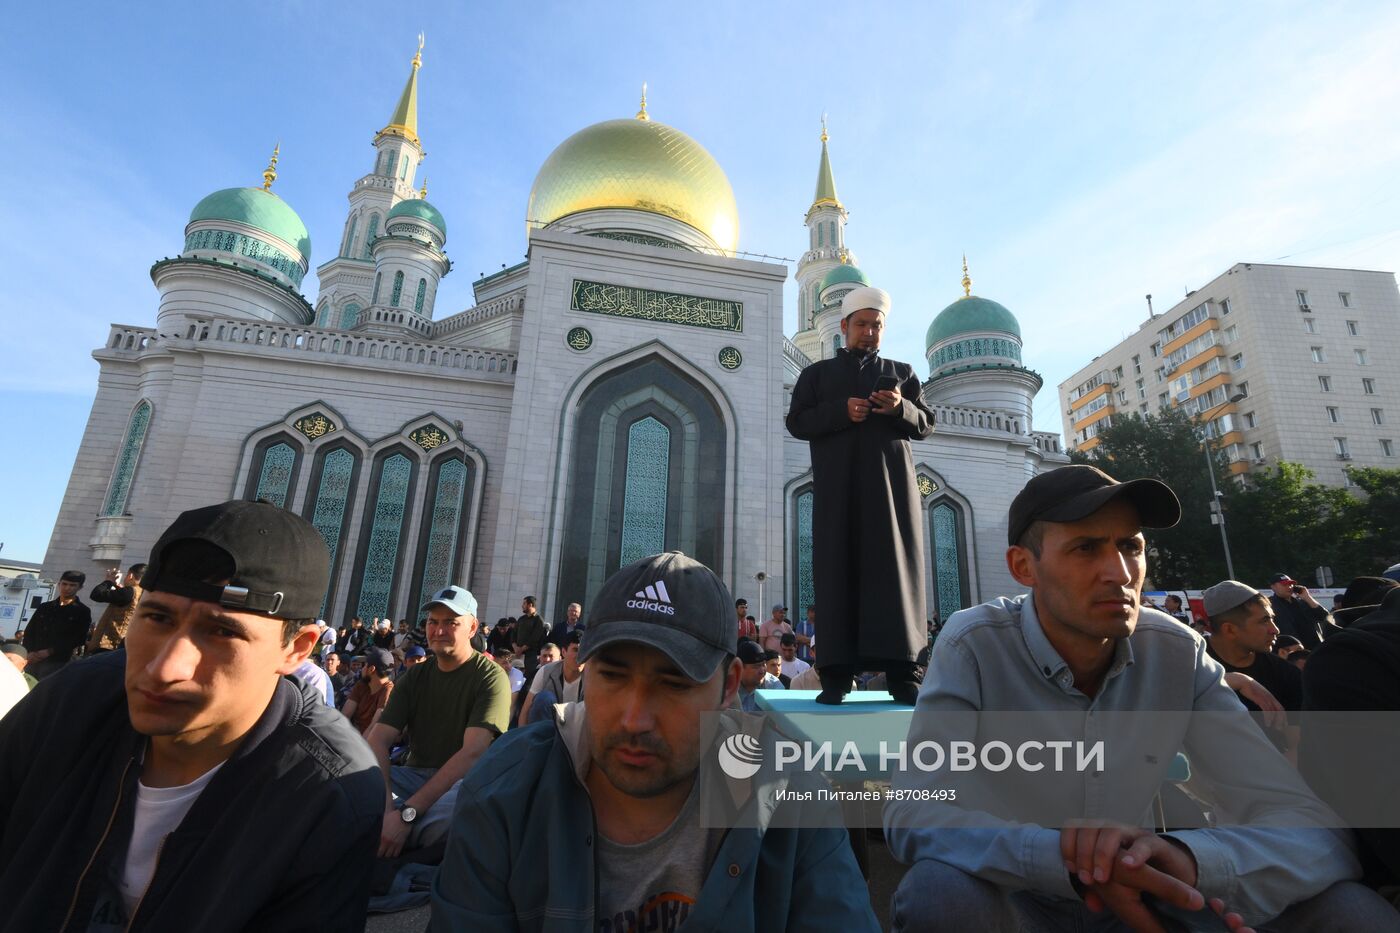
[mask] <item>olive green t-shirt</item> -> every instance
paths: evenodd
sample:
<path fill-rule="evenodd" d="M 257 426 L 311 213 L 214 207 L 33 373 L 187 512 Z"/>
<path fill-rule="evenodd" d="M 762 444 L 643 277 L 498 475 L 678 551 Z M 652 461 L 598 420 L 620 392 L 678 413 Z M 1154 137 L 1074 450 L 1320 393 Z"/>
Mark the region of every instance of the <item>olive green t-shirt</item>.
<path fill-rule="evenodd" d="M 496 662 L 479 652 L 473 652 L 472 657 L 451 672 L 443 672 L 432 658 L 411 668 L 397 682 L 379 721 L 397 730 L 408 729 L 410 750 L 407 764 L 412 767 L 437 769 L 461 749 L 465 730 L 470 727 L 483 727 L 498 736 L 508 729 L 512 695 L 507 675 Z"/>

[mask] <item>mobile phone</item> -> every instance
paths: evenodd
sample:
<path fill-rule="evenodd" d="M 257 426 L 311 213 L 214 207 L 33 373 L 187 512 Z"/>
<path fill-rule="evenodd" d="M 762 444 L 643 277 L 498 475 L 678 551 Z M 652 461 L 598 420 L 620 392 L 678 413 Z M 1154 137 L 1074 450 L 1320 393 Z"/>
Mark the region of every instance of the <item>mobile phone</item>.
<path fill-rule="evenodd" d="M 897 389 L 899 385 L 899 381 L 895 376 L 885 375 L 878 377 L 875 386 L 875 391 L 891 391 Z"/>
<path fill-rule="evenodd" d="M 1187 929 L 1194 931 L 1220 931 L 1220 933 L 1229 933 L 1230 929 L 1224 918 L 1214 912 L 1208 904 L 1196 911 L 1190 911 L 1167 903 L 1145 892 L 1142 896 L 1142 902 L 1160 919 L 1165 919 L 1185 925 Z"/>
<path fill-rule="evenodd" d="M 1292 593 L 1299 594 L 1304 590 L 1304 587 L 1300 585 L 1294 585 L 1291 589 Z"/>

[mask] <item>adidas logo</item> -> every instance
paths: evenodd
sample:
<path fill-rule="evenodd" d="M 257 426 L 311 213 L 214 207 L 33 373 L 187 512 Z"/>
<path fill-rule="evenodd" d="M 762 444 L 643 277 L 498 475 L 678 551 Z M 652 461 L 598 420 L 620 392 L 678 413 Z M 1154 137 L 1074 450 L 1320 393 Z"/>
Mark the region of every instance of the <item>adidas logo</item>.
<path fill-rule="evenodd" d="M 674 615 L 675 610 L 663 581 L 659 580 L 636 592 L 634 598 L 627 601 L 626 606 L 633 609 L 642 609 L 669 615 Z"/>

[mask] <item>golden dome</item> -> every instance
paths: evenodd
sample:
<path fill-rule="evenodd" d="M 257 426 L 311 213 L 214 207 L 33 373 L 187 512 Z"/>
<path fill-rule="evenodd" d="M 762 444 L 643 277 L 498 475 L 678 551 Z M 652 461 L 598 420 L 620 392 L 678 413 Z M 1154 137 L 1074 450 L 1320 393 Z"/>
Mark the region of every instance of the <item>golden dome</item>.
<path fill-rule="evenodd" d="M 527 227 L 534 230 L 578 212 L 600 209 L 629 209 L 663 215 L 685 223 L 709 237 L 719 248 L 732 253 L 738 243 L 738 213 L 733 191 L 722 168 L 701 145 L 682 132 L 652 119 L 607 120 L 580 130 L 557 147 L 541 167 L 530 194 Z"/>

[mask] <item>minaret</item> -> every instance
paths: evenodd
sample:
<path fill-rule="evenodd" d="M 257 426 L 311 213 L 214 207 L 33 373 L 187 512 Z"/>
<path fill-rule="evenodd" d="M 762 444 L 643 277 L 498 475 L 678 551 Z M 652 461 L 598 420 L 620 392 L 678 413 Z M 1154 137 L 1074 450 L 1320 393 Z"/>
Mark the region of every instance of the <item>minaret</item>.
<path fill-rule="evenodd" d="M 798 285 L 798 332 L 793 342 L 814 360 L 830 357 L 834 348 L 823 344 L 818 333 L 818 320 L 826 293 L 826 303 L 858 284 L 864 284 L 864 276 L 855 270 L 856 258 L 845 246 L 844 231 L 848 215 L 837 194 L 828 148 L 829 135 L 825 116 L 822 117 L 821 150 L 814 197 L 805 219 L 809 234 L 808 246 L 798 263 L 796 278 Z M 833 276 L 840 281 L 827 282 L 828 275 L 843 266 L 851 267 L 851 271 L 843 270 Z M 848 285 L 838 289 L 836 285 Z"/>
<path fill-rule="evenodd" d="M 420 32 L 409 76 L 389 121 L 374 137 L 375 160 L 370 172 L 356 181 L 348 195 L 350 205 L 336 257 L 319 267 L 320 296 L 316 304 L 316 325 L 322 327 L 348 329 L 355 325 L 372 302 L 374 270 L 373 241 L 384 233 L 388 211 L 402 200 L 418 198 L 414 187 L 417 168 L 425 156 L 418 135 L 418 73 L 422 63 L 423 36 Z"/>

